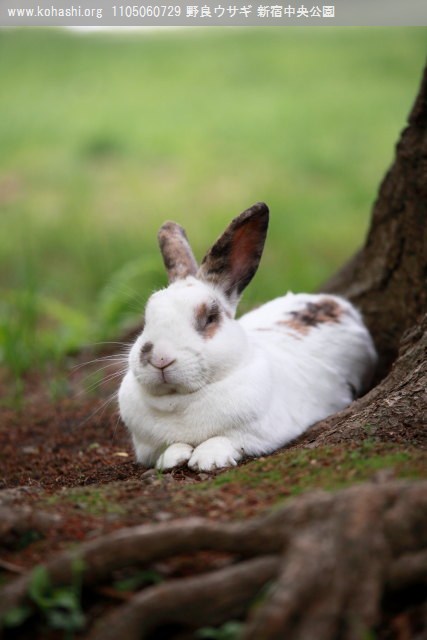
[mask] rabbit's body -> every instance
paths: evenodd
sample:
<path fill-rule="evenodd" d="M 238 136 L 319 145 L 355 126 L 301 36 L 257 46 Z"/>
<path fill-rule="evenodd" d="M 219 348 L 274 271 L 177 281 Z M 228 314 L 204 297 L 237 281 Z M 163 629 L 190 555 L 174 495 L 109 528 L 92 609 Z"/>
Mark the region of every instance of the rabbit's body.
<path fill-rule="evenodd" d="M 169 468 L 186 462 L 194 469 L 209 470 L 235 464 L 244 456 L 255 456 L 270 453 L 295 438 L 315 422 L 347 406 L 368 384 L 375 364 L 376 356 L 372 340 L 358 312 L 344 299 L 330 295 L 288 294 L 267 303 L 237 320 L 233 318 L 243 271 L 239 261 L 239 272 L 230 279 L 230 264 L 222 270 L 228 275 L 225 280 L 215 250 L 216 243 L 198 272 L 184 270 L 169 287 L 154 294 L 147 304 L 144 330 L 131 349 L 128 370 L 120 388 L 119 399 L 121 415 L 132 434 L 137 459 L 145 465 Z M 256 233 L 244 249 L 251 256 Z M 253 216 L 245 212 L 249 223 Z"/>

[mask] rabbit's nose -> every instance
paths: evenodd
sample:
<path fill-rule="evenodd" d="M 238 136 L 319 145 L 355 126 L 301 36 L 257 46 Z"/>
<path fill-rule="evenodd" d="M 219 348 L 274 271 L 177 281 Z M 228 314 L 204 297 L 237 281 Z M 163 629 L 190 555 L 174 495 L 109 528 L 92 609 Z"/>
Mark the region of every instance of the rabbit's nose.
<path fill-rule="evenodd" d="M 167 356 L 154 356 L 149 359 L 149 363 L 156 368 L 160 370 L 164 370 L 165 369 L 171 365 L 176 361 L 176 358 L 172 358 Z"/>

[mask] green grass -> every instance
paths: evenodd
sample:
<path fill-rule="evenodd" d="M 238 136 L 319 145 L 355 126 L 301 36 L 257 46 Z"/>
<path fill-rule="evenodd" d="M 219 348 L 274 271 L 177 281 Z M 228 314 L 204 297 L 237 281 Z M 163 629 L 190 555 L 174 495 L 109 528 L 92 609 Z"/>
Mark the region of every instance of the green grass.
<path fill-rule="evenodd" d="M 77 346 L 114 337 L 138 314 L 151 290 L 165 282 L 155 236 L 161 222 L 171 217 L 186 226 L 197 256 L 201 256 L 230 218 L 257 200 L 266 200 L 273 214 L 263 265 L 243 301 L 242 309 L 288 290 L 313 290 L 362 243 L 379 182 L 393 157 L 393 148 L 414 98 L 424 63 L 426 28 L 242 29 L 190 29 L 123 36 L 103 34 L 79 35 L 62 31 L 33 29 L 0 31 L 0 76 L 2 80 L 2 114 L 0 120 L 0 357 L 17 381 L 24 371 L 48 360 L 57 361 Z"/>
<path fill-rule="evenodd" d="M 337 490 L 362 482 L 368 481 L 381 470 L 390 470 L 394 477 L 402 479 L 417 479 L 425 477 L 426 453 L 409 447 L 404 449 L 396 445 L 378 442 L 373 438 L 369 438 L 357 445 L 352 445 L 345 449 L 341 447 L 321 447 L 314 450 L 289 450 L 269 457 L 253 460 L 244 465 L 220 474 L 213 479 L 190 487 L 190 491 L 213 493 L 218 496 L 218 492 L 237 496 L 243 489 L 246 495 L 252 491 L 253 498 L 266 504 L 280 504 L 285 499 L 314 489 Z"/>
<path fill-rule="evenodd" d="M 89 487 L 79 487 L 68 491 L 55 494 L 49 497 L 46 502 L 50 506 L 60 504 L 69 503 L 76 506 L 86 514 L 96 516 L 108 514 L 122 515 L 125 512 L 123 506 L 114 500 L 114 495 L 111 494 L 111 487 L 107 486 L 91 486 Z"/>

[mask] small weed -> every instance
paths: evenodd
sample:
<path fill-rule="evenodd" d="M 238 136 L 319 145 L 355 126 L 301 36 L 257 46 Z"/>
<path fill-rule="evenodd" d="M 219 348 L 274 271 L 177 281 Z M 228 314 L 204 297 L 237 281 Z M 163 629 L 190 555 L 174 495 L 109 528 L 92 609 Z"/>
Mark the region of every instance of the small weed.
<path fill-rule="evenodd" d="M 39 316 L 39 302 L 34 283 L 30 282 L 23 291 L 15 291 L 1 290 L 2 300 L 0 306 L 0 362 L 8 368 L 14 380 L 19 380 L 26 370 L 38 360 L 38 348 L 35 334 Z"/>
<path fill-rule="evenodd" d="M 115 501 L 113 495 L 105 489 L 94 487 L 79 488 L 59 493 L 50 497 L 47 502 L 52 505 L 65 501 L 70 503 L 90 514 L 96 516 L 107 514 L 123 514 L 123 507 Z"/>
<path fill-rule="evenodd" d="M 75 632 L 84 628 L 85 618 L 81 605 L 82 574 L 85 568 L 82 561 L 76 560 L 73 566 L 71 584 L 59 587 L 53 587 L 49 575 L 45 567 L 40 565 L 33 570 L 28 592 L 29 599 L 31 604 L 17 607 L 9 611 L 4 617 L 2 622 L 6 627 L 15 628 L 22 626 L 36 612 L 40 614 L 45 624 L 51 629 L 63 631 L 66 638 L 72 638 Z"/>
<path fill-rule="evenodd" d="M 29 529 L 21 534 L 21 535 L 15 543 L 14 547 L 18 552 L 26 548 L 33 543 L 43 538 L 42 534 L 38 531 L 33 529 Z"/>
<path fill-rule="evenodd" d="M 243 623 L 236 621 L 230 621 L 219 627 L 205 627 L 201 628 L 196 632 L 195 637 L 199 639 L 212 640 L 237 640 L 241 635 Z"/>
<path fill-rule="evenodd" d="M 82 150 L 82 155 L 87 158 L 97 160 L 112 157 L 119 155 L 122 150 L 120 141 L 110 137 L 108 134 L 101 134 L 88 141 Z"/>
<path fill-rule="evenodd" d="M 96 396 L 102 383 L 104 379 L 104 374 L 102 370 L 98 370 L 91 373 L 84 379 L 84 383 L 85 391 L 87 395 L 92 395 Z"/>
<path fill-rule="evenodd" d="M 63 398 L 68 396 L 70 393 L 70 386 L 69 382 L 67 378 L 63 376 L 58 376 L 51 379 L 48 384 L 49 394 L 52 401 L 55 402 Z"/>
<path fill-rule="evenodd" d="M 32 608 L 29 606 L 22 605 L 9 610 L 4 616 L 2 620 L 3 625 L 8 628 L 17 628 L 23 625 L 28 619 L 32 613 Z"/>
<path fill-rule="evenodd" d="M 16 376 L 12 381 L 5 396 L 0 399 L 0 407 L 11 409 L 18 411 L 24 407 L 25 399 L 25 383 L 23 379 Z"/>
<path fill-rule="evenodd" d="M 363 429 L 367 436 L 374 436 L 377 430 L 377 426 L 369 423 L 367 423 L 363 428 Z"/>
<path fill-rule="evenodd" d="M 120 591 L 128 591 L 132 592 L 137 590 L 144 586 L 159 584 L 164 580 L 161 574 L 153 570 L 142 570 L 129 577 L 119 580 L 114 583 L 114 588 Z"/>

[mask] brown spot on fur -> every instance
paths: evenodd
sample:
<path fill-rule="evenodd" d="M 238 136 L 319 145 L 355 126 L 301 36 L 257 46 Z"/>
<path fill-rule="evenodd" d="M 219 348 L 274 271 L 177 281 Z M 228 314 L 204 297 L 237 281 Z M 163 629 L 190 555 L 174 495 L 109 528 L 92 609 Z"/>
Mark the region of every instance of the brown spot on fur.
<path fill-rule="evenodd" d="M 206 339 L 212 339 L 217 332 L 222 322 L 221 310 L 218 303 L 216 302 L 209 306 L 203 302 L 196 310 L 195 316 L 196 328 L 199 333 Z"/>
<path fill-rule="evenodd" d="M 334 300 L 330 298 L 325 298 L 315 303 L 309 302 L 304 309 L 297 311 L 293 311 L 289 313 L 290 317 L 285 320 L 278 321 L 277 324 L 285 326 L 303 335 L 307 335 L 311 329 L 325 323 L 339 323 L 343 312 L 342 307 Z"/>
<path fill-rule="evenodd" d="M 255 331 L 264 332 L 271 332 L 282 333 L 283 335 L 283 327 L 290 328 L 290 324 L 286 321 L 278 321 L 275 323 L 276 327 L 258 327 L 254 329 Z M 301 336 L 295 334 L 295 330 L 294 328 L 294 332 L 289 332 L 289 336 L 293 338 L 298 340 L 301 339 Z"/>
<path fill-rule="evenodd" d="M 187 276 L 196 274 L 198 266 L 191 249 L 184 229 L 176 223 L 172 222 L 166 222 L 160 229 L 158 233 L 158 241 L 170 282 L 187 277 Z"/>
<path fill-rule="evenodd" d="M 291 318 L 290 319 L 277 321 L 276 324 L 282 326 L 286 327 L 302 335 L 306 335 L 309 333 L 310 327 L 301 323 L 297 319 Z"/>

